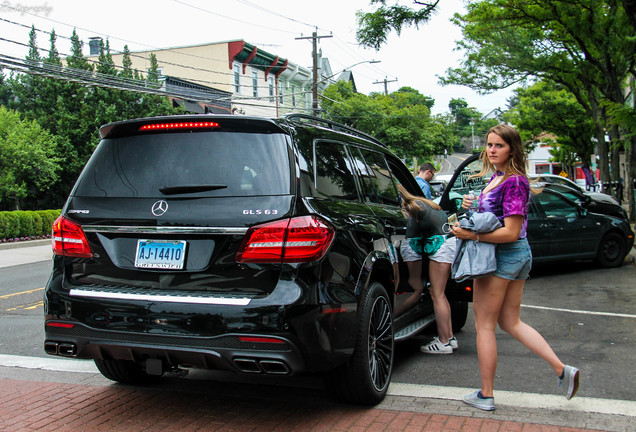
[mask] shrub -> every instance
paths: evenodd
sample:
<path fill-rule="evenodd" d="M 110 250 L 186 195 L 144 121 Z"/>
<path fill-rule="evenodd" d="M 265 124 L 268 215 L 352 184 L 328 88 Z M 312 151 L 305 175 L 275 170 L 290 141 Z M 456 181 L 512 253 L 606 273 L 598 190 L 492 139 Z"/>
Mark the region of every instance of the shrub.
<path fill-rule="evenodd" d="M 14 241 L 17 239 L 25 239 L 50 235 L 52 225 L 55 220 L 60 214 L 62 210 L 37 210 L 35 211 L 0 211 L 0 241 Z"/>
<path fill-rule="evenodd" d="M 43 234 L 43 219 L 41 215 L 38 211 L 30 211 L 31 216 L 33 220 L 33 235 L 38 236 L 44 235 Z"/>
<path fill-rule="evenodd" d="M 0 211 L 0 242 L 2 239 L 6 239 L 7 235 L 6 236 L 8 222 L 4 211 Z"/>
<path fill-rule="evenodd" d="M 34 230 L 33 222 L 33 218 L 29 211 L 16 211 L 14 213 L 18 216 L 19 230 L 17 237 L 26 237 L 35 235 Z"/>

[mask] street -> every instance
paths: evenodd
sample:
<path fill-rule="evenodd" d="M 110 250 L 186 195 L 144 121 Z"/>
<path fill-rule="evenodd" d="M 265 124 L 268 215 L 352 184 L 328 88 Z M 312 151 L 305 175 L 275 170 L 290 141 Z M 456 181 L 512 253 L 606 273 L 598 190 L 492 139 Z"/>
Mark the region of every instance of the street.
<path fill-rule="evenodd" d="M 636 265 L 627 264 L 615 269 L 599 269 L 587 262 L 535 267 L 526 285 L 522 307 L 522 319 L 542 333 L 565 363 L 579 367 L 582 372 L 580 396 L 636 401 L 636 374 L 628 373 L 636 347 L 636 301 L 633 282 L 636 278 Z M 44 261 L 0 269 L 0 354 L 53 358 L 43 353 L 43 335 L 42 294 L 50 269 L 50 262 Z M 478 387 L 479 383 L 473 323 L 472 309 L 464 328 L 457 336 L 461 347 L 451 356 L 423 355 L 418 347 L 435 336 L 431 332 L 422 334 L 397 346 L 393 383 L 401 383 L 459 387 Z M 548 366 L 510 336 L 500 331 L 499 342 L 499 360 L 496 388 L 501 390 L 548 394 L 560 394 L 556 386 L 556 380 Z"/>
<path fill-rule="evenodd" d="M 535 267 L 527 283 L 522 309 L 522 318 L 543 334 L 563 361 L 581 368 L 581 389 L 574 401 L 566 402 L 556 386 L 556 378 L 547 365 L 506 334 L 499 335 L 499 363 L 496 386 L 500 403 L 507 407 L 488 414 L 463 408 L 457 400 L 466 388 L 477 388 L 479 384 L 472 309 L 464 330 L 457 334 L 460 347 L 451 357 L 420 354 L 419 346 L 433 337 L 435 333 L 425 333 L 397 346 L 394 374 L 387 399 L 375 408 L 487 418 L 568 426 L 591 427 L 605 430 L 628 431 L 631 417 L 636 416 L 636 375 L 629 373 L 636 344 L 632 336 L 636 331 L 636 296 L 633 292 L 636 267 L 632 261 L 616 269 L 601 270 L 587 262 Z M 51 357 L 43 353 L 42 293 L 50 270 L 49 260 L 26 264 L 0 266 L 0 379 L 66 383 L 60 389 L 69 394 L 86 385 L 117 391 L 127 387 L 115 385 L 98 374 L 92 362 Z M 326 393 L 319 377 L 303 376 L 289 378 L 257 377 L 206 371 L 190 371 L 186 378 L 170 375 L 147 391 L 161 390 L 165 396 L 161 403 L 175 403 L 174 394 L 194 400 L 203 396 L 214 404 L 248 399 L 259 405 L 259 395 L 266 395 L 266 405 L 279 408 L 288 404 L 300 412 L 317 403 L 327 412 L 359 416 L 369 412 L 351 408 L 344 410 Z M 554 409 L 536 411 L 547 404 Z M 222 402 L 211 395 L 225 395 Z"/>

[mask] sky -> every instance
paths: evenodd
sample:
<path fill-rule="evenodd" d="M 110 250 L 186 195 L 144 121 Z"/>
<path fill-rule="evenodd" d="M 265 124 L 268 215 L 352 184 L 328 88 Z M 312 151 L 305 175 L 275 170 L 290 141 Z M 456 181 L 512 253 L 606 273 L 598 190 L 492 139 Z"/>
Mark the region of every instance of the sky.
<path fill-rule="evenodd" d="M 441 0 L 436 15 L 427 23 L 417 28 L 405 28 L 399 36 L 393 31 L 385 44 L 378 50 L 360 48 L 356 42 L 356 10 L 371 11 L 370 0 L 264 0 L 113 0 L 97 2 L 81 0 L 3 0 L 0 4 L 0 54 L 23 58 L 28 52 L 28 34 L 32 24 L 38 30 L 37 39 L 39 48 L 49 49 L 49 37 L 47 33 L 54 29 L 58 37 L 57 48 L 62 56 L 70 53 L 70 37 L 74 28 L 85 45 L 84 53 L 88 55 L 88 39 L 96 36 L 108 38 L 112 52 L 121 52 L 126 44 L 131 51 L 175 47 L 241 39 L 266 51 L 305 67 L 311 67 L 311 40 L 297 38 L 309 36 L 315 30 L 320 37 L 319 47 L 324 57 L 328 57 L 333 73 L 352 68 L 358 91 L 365 94 L 384 91 L 384 80 L 390 93 L 404 86 L 411 87 L 434 99 L 433 114 L 448 112 L 448 103 L 453 98 L 462 98 L 484 115 L 497 108 L 505 110 L 513 90 L 507 89 L 483 96 L 464 86 L 441 86 L 438 81 L 448 68 L 459 67 L 464 54 L 456 49 L 456 41 L 461 39 L 461 30 L 449 21 L 453 13 L 465 13 L 464 0 Z M 401 0 L 400 4 L 413 5 L 410 0 Z M 371 59 L 381 62 L 371 64 Z"/>

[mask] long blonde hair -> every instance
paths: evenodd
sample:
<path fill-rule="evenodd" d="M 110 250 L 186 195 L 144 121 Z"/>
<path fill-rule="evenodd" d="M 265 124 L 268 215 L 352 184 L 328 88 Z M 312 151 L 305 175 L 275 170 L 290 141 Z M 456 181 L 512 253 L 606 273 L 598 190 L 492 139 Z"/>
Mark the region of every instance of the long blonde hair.
<path fill-rule="evenodd" d="M 416 196 L 410 193 L 405 189 L 403 185 L 399 184 L 398 187 L 400 194 L 402 202 L 401 204 L 402 212 L 407 219 L 410 217 L 415 219 L 421 211 L 421 207 L 416 202 L 424 202 L 432 208 L 436 210 L 441 210 L 440 206 L 434 202 L 426 198 L 420 196 Z"/>

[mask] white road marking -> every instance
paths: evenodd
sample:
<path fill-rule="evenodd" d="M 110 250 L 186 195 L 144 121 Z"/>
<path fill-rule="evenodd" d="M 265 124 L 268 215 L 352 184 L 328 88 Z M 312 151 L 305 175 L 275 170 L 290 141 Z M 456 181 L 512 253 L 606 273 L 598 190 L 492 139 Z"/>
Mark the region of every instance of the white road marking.
<path fill-rule="evenodd" d="M 605 312 L 600 312 L 580 310 L 576 310 L 560 308 L 547 307 L 543 306 L 525 305 L 522 304 L 521 307 L 554 311 L 583 314 L 590 315 L 595 315 L 612 317 L 629 318 L 636 318 L 636 315 L 632 314 L 628 314 Z"/>
<path fill-rule="evenodd" d="M 636 417 L 636 401 L 629 401 L 582 397 L 575 397 L 569 401 L 562 396 L 504 391 L 495 391 L 496 405 L 524 408 L 560 409 L 565 411 L 588 412 Z M 52 357 L 48 358 L 8 355 L 0 354 L 0 367 L 12 367 L 67 372 L 92 373 L 99 373 L 92 360 L 65 359 Z M 455 387 L 437 386 L 401 383 L 391 383 L 388 391 L 389 395 L 460 401 L 463 395 L 470 393 L 475 389 Z"/>

